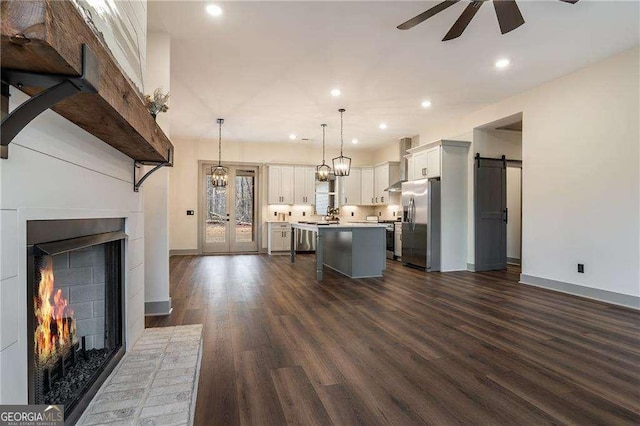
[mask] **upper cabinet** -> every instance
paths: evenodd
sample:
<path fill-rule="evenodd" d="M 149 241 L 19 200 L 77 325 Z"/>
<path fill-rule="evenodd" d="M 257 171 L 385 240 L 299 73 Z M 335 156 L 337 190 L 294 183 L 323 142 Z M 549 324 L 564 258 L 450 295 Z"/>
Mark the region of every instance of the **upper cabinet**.
<path fill-rule="evenodd" d="M 375 205 L 374 184 L 374 168 L 361 168 L 361 205 Z"/>
<path fill-rule="evenodd" d="M 315 167 L 311 166 L 294 166 L 294 177 L 293 181 L 294 189 L 294 204 L 304 205 L 305 204 L 310 205 L 315 203 Z"/>
<path fill-rule="evenodd" d="M 410 149 L 407 157 L 408 163 L 407 180 L 416 180 L 428 178 L 437 178 L 442 177 L 442 170 L 444 161 L 443 158 L 447 152 L 442 148 L 447 146 L 468 148 L 469 143 L 462 141 L 453 141 L 443 140 L 429 144 Z"/>
<path fill-rule="evenodd" d="M 268 165 L 268 204 L 294 204 L 294 166 Z"/>
<path fill-rule="evenodd" d="M 426 160 L 426 177 L 429 178 L 441 177 L 441 146 L 436 146 L 436 147 L 429 149 L 425 152 Z"/>
<path fill-rule="evenodd" d="M 363 200 L 362 199 L 362 170 L 358 168 L 351 168 L 349 176 L 343 177 L 342 192 L 342 196 L 341 205 L 361 205 Z"/>
<path fill-rule="evenodd" d="M 411 156 L 411 159 L 413 163 L 413 167 L 411 172 L 408 176 L 408 180 L 415 180 L 422 179 L 427 177 L 427 151 L 422 151 L 416 153 Z"/>
<path fill-rule="evenodd" d="M 400 175 L 399 162 L 386 162 L 378 165 L 374 167 L 374 191 L 373 196 L 374 200 L 374 204 L 379 205 L 390 204 L 390 193 L 384 189 L 395 183 L 400 179 Z"/>

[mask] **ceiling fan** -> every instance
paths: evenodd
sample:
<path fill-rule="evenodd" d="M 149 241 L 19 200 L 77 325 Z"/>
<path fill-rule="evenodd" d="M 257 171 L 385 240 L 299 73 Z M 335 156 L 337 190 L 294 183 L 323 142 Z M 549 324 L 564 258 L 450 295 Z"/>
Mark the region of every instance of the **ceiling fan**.
<path fill-rule="evenodd" d="M 525 22 L 515 0 L 492 0 L 502 35 L 519 27 Z M 442 41 L 446 41 L 454 39 L 460 36 L 464 31 L 480 8 L 485 2 L 490 0 L 473 0 L 468 5 L 443 39 Z M 433 7 L 401 24 L 397 28 L 401 30 L 408 30 L 459 2 L 461 0 L 445 0 Z M 568 3 L 575 4 L 580 0 L 559 0 Z"/>

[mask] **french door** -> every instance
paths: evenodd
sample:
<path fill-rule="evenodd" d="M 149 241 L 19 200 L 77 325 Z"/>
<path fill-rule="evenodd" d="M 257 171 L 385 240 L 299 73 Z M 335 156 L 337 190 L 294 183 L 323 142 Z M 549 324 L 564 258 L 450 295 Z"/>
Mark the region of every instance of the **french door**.
<path fill-rule="evenodd" d="M 225 253 L 258 252 L 256 219 L 257 205 L 257 181 L 258 171 L 257 167 L 233 166 L 228 166 L 229 174 L 227 187 L 221 188 L 214 187 L 211 182 L 211 164 L 203 164 L 201 176 L 205 177 L 202 187 L 204 191 L 201 221 L 202 253 Z"/>

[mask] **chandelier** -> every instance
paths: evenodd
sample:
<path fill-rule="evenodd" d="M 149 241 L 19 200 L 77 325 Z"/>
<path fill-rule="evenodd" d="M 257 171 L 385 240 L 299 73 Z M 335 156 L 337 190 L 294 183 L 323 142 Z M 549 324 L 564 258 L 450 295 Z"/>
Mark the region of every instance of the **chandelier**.
<path fill-rule="evenodd" d="M 350 170 L 351 158 L 343 156 L 343 147 L 344 143 L 343 138 L 343 114 L 346 110 L 343 108 L 339 109 L 341 122 L 341 126 L 340 135 L 341 143 L 340 156 L 332 159 L 334 174 L 337 176 L 349 176 Z"/>
<path fill-rule="evenodd" d="M 323 182 L 328 181 L 331 170 L 329 166 L 325 164 L 325 131 L 328 124 L 321 124 L 323 134 L 322 149 L 322 164 L 316 167 L 316 174 L 317 180 Z"/>
<path fill-rule="evenodd" d="M 221 161 L 221 130 L 224 119 L 218 117 L 217 122 L 219 126 L 219 139 L 218 143 L 219 153 L 219 158 L 218 165 L 211 168 L 211 181 L 214 187 L 219 188 L 223 188 L 227 186 L 228 180 L 228 169 L 222 166 Z"/>

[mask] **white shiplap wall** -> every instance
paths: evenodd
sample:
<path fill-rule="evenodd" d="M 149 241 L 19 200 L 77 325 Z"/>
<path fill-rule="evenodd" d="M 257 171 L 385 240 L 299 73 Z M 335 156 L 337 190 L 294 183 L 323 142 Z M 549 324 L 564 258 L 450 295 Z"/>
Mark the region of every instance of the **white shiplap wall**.
<path fill-rule="evenodd" d="M 144 330 L 144 218 L 142 193 L 134 193 L 132 189 L 133 173 L 133 160 L 49 110 L 34 120 L 14 139 L 9 148 L 9 159 L 0 161 L 0 404 L 23 404 L 27 402 L 27 350 L 31 350 L 31 342 L 27 341 L 26 318 L 27 308 L 26 279 L 26 224 L 28 220 L 121 217 L 126 218 L 126 231 L 129 236 L 126 252 L 126 332 L 127 346 L 132 346 Z M 133 23 L 141 44 L 143 67 L 146 48 L 146 3 L 138 1 L 116 3 L 128 20 Z M 27 99 L 26 95 L 12 88 L 9 109 L 14 108 Z M 109 46 L 118 59 L 117 46 Z"/>

